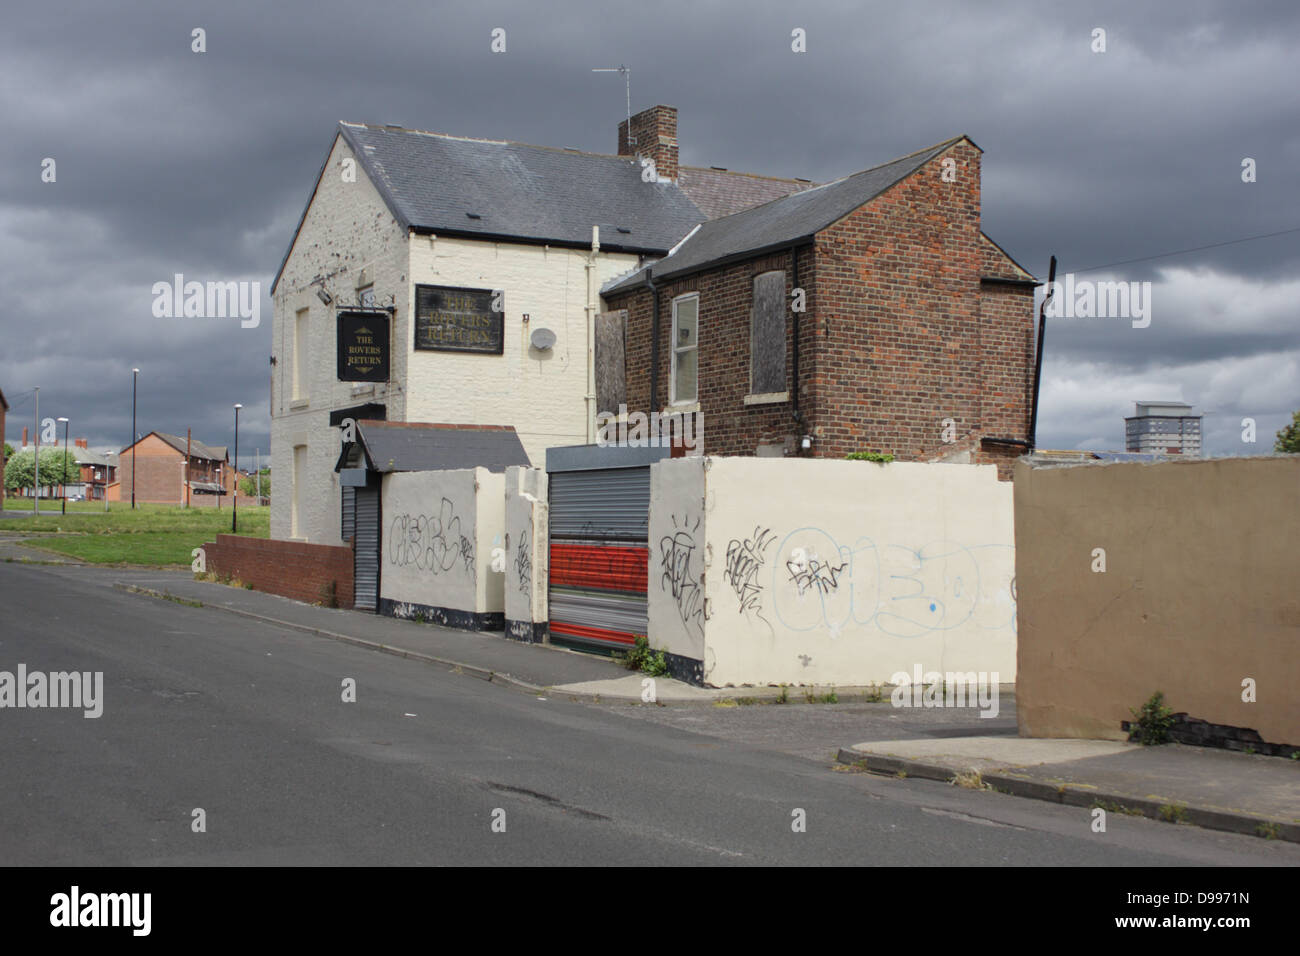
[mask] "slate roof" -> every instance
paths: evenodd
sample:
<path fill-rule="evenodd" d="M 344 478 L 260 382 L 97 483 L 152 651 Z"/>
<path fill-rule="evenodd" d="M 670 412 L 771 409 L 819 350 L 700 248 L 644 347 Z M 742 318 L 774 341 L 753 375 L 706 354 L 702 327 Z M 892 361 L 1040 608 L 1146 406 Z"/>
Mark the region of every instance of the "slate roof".
<path fill-rule="evenodd" d="M 227 458 L 227 446 L 209 446 L 197 440 L 190 440 L 190 453 L 192 457 L 224 462 Z M 184 455 L 186 450 L 186 438 L 155 431 L 152 433 Z"/>
<path fill-rule="evenodd" d="M 356 425 L 357 443 L 346 443 L 335 470 L 343 468 L 355 446 L 359 446 L 368 469 L 382 473 L 458 469 L 484 467 L 493 472 L 502 472 L 510 465 L 529 466 L 531 463 L 513 426 L 413 423 L 364 420 Z"/>
<path fill-rule="evenodd" d="M 78 464 L 93 465 L 99 465 L 111 467 L 117 467 L 119 463 L 119 458 L 117 453 L 111 450 L 94 450 L 77 447 L 75 451 L 75 459 Z"/>
<path fill-rule="evenodd" d="M 678 174 L 678 184 L 701 211 L 707 219 L 721 218 L 793 193 L 812 188 L 817 184 L 804 180 L 762 176 L 714 168 L 680 166 Z"/>
<path fill-rule="evenodd" d="M 343 122 L 338 129 L 403 226 L 471 237 L 504 237 L 536 241 L 590 245 L 592 225 L 599 225 L 602 249 L 663 254 L 704 217 L 684 191 L 674 183 L 643 183 L 639 163 L 632 157 L 599 154 L 511 142 L 468 138 L 405 129 Z"/>
<path fill-rule="evenodd" d="M 703 268 L 789 246 L 812 238 L 815 234 L 877 196 L 965 137 L 957 137 L 885 164 L 849 176 L 831 183 L 794 193 L 742 212 L 704 223 L 667 257 L 650 265 L 654 279 L 666 281 Z M 643 268 L 623 277 L 612 280 L 600 291 L 605 296 L 644 285 L 647 270 Z"/>

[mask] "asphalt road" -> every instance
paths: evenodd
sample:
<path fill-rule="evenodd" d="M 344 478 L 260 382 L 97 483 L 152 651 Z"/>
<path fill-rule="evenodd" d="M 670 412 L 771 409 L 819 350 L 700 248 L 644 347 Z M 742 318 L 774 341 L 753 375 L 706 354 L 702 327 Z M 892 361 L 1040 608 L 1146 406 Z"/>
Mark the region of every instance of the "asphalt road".
<path fill-rule="evenodd" d="M 0 708 L 0 865 L 485 864 L 731 864 L 1116 865 L 1300 863 L 1300 846 L 1111 815 L 1107 834 L 1092 833 L 1087 811 L 914 780 L 899 781 L 831 770 L 830 760 L 803 753 L 788 731 L 747 740 L 733 710 L 721 735 L 703 717 L 693 723 L 562 699 L 544 699 L 436 668 L 230 615 L 112 590 L 112 570 L 0 564 L 0 671 L 103 671 L 103 715 L 93 720 L 69 710 Z M 356 680 L 356 702 L 342 701 L 344 678 Z M 195 808 L 205 811 L 206 832 L 191 828 Z M 806 816 L 806 832 L 793 832 L 796 809 Z"/>

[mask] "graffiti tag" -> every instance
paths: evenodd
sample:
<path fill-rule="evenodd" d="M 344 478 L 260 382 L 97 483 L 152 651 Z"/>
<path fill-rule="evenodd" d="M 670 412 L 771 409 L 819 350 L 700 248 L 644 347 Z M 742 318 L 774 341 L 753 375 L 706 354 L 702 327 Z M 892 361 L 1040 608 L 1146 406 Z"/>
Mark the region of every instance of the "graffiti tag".
<path fill-rule="evenodd" d="M 452 502 L 444 496 L 437 515 L 415 515 L 404 513 L 396 516 L 390 526 L 388 554 L 390 564 L 396 567 L 411 567 L 437 574 L 450 571 L 460 562 L 467 574 L 474 578 L 475 573 L 473 541 L 461 531 L 461 522 Z"/>

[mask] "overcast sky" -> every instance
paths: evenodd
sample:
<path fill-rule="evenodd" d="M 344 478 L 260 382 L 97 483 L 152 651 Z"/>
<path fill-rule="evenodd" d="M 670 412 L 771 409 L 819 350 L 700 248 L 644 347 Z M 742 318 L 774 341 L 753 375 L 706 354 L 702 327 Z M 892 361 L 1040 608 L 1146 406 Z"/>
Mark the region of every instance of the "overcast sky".
<path fill-rule="evenodd" d="M 1182 399 L 1203 411 L 1212 454 L 1261 454 L 1300 403 L 1300 231 L 1157 259 L 1146 258 L 1300 227 L 1300 99 L 1294 89 L 1300 6 L 1294 2 L 1018 3 L 641 2 L 626 4 L 275 1 L 47 2 L 7 7 L 0 47 L 3 180 L 0 184 L 0 386 L 11 405 L 5 437 L 15 445 L 33 413 L 31 388 L 40 385 L 40 417 L 70 416 L 73 436 L 120 448 L 130 436 L 132 367 L 140 367 L 139 429 L 193 434 L 210 444 L 232 444 L 233 403 L 241 401 L 241 466 L 269 447 L 270 286 L 339 120 L 395 124 L 455 134 L 613 152 L 626 105 L 623 79 L 590 68 L 630 65 L 633 112 L 660 102 L 678 107 L 682 163 L 828 181 L 965 132 L 983 149 L 983 229 L 1040 279 L 1054 253 L 1062 276 L 1152 282 L 1151 324 L 1137 329 L 1126 319 L 1059 319 L 1049 323 L 1040 427 L 1041 447 L 1123 449 L 1123 420 L 1138 399 Z M 151 287 L 179 273 L 196 280 L 260 280 L 262 325 L 245 330 L 236 319 L 154 318 Z M 1258 422 L 1259 444 L 1243 445 L 1241 419 Z M 506 53 L 491 53 L 490 32 L 506 29 Z M 806 30 L 807 53 L 790 51 L 794 28 Z M 206 53 L 190 50 L 195 27 L 206 30 Z M 1256 162 L 1256 182 L 1242 182 L 1242 161 Z M 56 181 L 41 181 L 45 158 L 55 159 Z M 1105 53 L 1093 52 L 1096 28 L 1105 29 Z"/>

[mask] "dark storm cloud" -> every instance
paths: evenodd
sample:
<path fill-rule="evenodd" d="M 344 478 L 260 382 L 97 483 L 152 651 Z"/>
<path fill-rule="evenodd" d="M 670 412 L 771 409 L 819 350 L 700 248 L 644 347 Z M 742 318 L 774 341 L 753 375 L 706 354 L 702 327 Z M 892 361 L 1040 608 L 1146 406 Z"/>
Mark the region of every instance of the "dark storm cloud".
<path fill-rule="evenodd" d="M 1044 4 L 503 4 L 359 3 L 350 2 L 42 4 L 8 10 L 0 50 L 0 96 L 9 133 L 0 144 L 6 174 L 0 184 L 1 386 L 17 407 L 8 420 L 11 442 L 30 411 L 27 388 L 42 385 L 42 414 L 68 415 L 93 444 L 121 444 L 130 427 L 130 368 L 142 367 L 141 427 L 194 433 L 212 444 L 231 442 L 231 403 L 242 401 L 241 450 L 269 444 L 268 366 L 271 308 L 264 297 L 261 328 L 241 330 L 237 320 L 154 319 L 150 287 L 178 272 L 196 280 L 259 280 L 266 294 L 339 119 L 398 124 L 454 133 L 612 152 L 625 103 L 622 77 L 589 72 L 596 66 L 631 65 L 633 111 L 660 101 L 678 106 L 682 162 L 827 181 L 964 132 L 982 146 L 984 229 L 1040 278 L 1054 252 L 1064 272 L 1300 226 L 1293 170 L 1300 157 L 1300 101 L 1291 90 L 1291 46 L 1300 32 L 1300 10 L 1290 3 Z M 1041 437 L 1049 444 L 1117 446 L 1135 398 L 1181 397 L 1234 414 L 1247 406 L 1272 423 L 1300 403 L 1294 277 L 1300 248 L 1297 234 L 1133 264 L 1089 276 L 1157 283 L 1153 326 L 1053 323 L 1047 355 Z M 1258 183 L 1242 184 L 1239 164 L 1248 155 L 1258 162 Z M 507 29 L 507 54 L 489 53 L 489 30 Z M 808 54 L 790 53 L 790 30 L 807 30 Z M 190 52 L 192 28 L 207 30 L 207 53 Z M 40 162 L 57 160 L 58 183 L 40 182 Z M 1091 31 L 1107 30 L 1107 53 L 1090 52 Z M 1225 425 L 1212 450 L 1235 451 Z M 1176 389 L 1180 395 L 1133 394 L 1140 388 Z"/>

